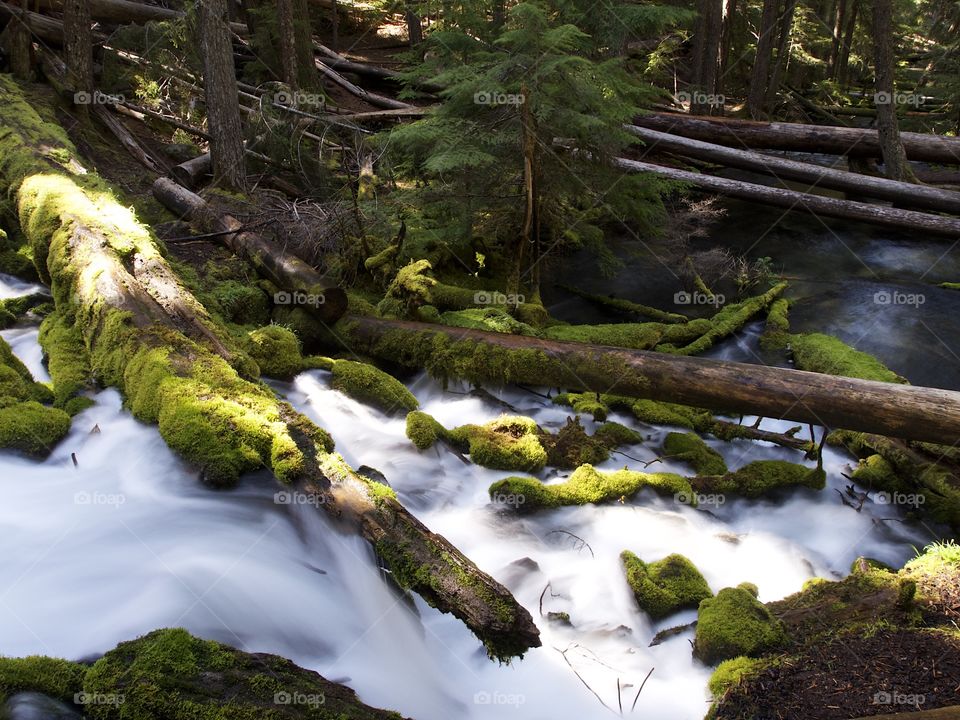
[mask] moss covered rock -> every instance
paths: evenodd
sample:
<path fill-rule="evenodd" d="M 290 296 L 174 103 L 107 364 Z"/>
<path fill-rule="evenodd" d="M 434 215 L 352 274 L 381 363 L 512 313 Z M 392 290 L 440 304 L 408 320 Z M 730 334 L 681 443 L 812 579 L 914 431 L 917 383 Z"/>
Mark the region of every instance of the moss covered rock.
<path fill-rule="evenodd" d="M 607 421 L 600 426 L 595 432 L 593 437 L 611 449 L 626 445 L 633 445 L 643 443 L 643 436 L 638 432 L 622 424 L 612 421 Z"/>
<path fill-rule="evenodd" d="M 787 637 L 781 624 L 764 604 L 760 603 L 748 590 L 737 588 L 724 588 L 714 597 L 703 600 L 700 605 L 694 647 L 694 656 L 709 665 L 740 656 L 756 657 L 784 646 L 787 642 Z"/>
<path fill-rule="evenodd" d="M 648 486 L 660 494 L 693 496 L 690 484 L 684 477 L 670 473 L 644 473 L 625 469 L 608 473 L 599 472 L 592 465 L 582 465 L 563 483 L 547 485 L 534 478 L 524 477 L 510 477 L 492 484 L 489 490 L 492 499 L 504 496 L 523 497 L 523 502 L 516 505 L 519 512 L 530 512 L 538 509 L 614 501 L 630 497 Z"/>
<path fill-rule="evenodd" d="M 69 432 L 71 420 L 70 416 L 63 410 L 44 406 L 34 401 L 27 401 L 0 408 L 0 447 L 18 450 L 37 456 L 47 456 L 60 440 Z"/>
<path fill-rule="evenodd" d="M 300 372 L 303 362 L 298 339 L 292 331 L 279 325 L 268 325 L 247 333 L 247 351 L 256 362 L 264 376 L 282 379 L 288 379 Z"/>
<path fill-rule="evenodd" d="M 526 417 L 505 415 L 483 425 L 463 425 L 449 431 L 447 436 L 450 442 L 463 452 L 467 452 L 474 463 L 492 469 L 537 472 L 547 464 L 547 453 L 540 441 L 539 429 L 533 420 Z"/>
<path fill-rule="evenodd" d="M 578 417 L 568 418 L 566 423 L 556 434 L 544 433 L 540 435 L 540 442 L 547 452 L 547 463 L 555 467 L 573 469 L 583 464 L 597 464 L 609 458 L 609 446 L 605 443 L 593 436 L 588 435 L 581 424 Z"/>
<path fill-rule="evenodd" d="M 260 720 L 282 720 L 290 718 L 313 718 L 333 720 L 399 720 L 400 715 L 364 705 L 349 688 L 332 682 L 281 657 L 262 653 L 250 654 L 216 642 L 198 639 L 182 629 L 165 629 L 152 632 L 136 640 L 122 643 L 99 659 L 87 673 L 83 683 L 83 690 L 87 695 L 106 698 L 123 696 L 120 703 L 91 703 L 86 710 L 93 720 Z"/>
<path fill-rule="evenodd" d="M 447 436 L 447 431 L 433 416 L 421 411 L 409 412 L 406 418 L 406 435 L 418 449 L 424 450 L 434 445 L 438 440 Z"/>
<path fill-rule="evenodd" d="M 388 414 L 397 414 L 416 410 L 419 406 L 417 399 L 401 382 L 389 374 L 370 364 L 348 360 L 336 360 L 332 367 L 331 386 L 357 400 L 375 407 Z"/>
<path fill-rule="evenodd" d="M 88 352 L 82 336 L 74 324 L 59 312 L 53 312 L 40 324 L 39 341 L 47 357 L 47 366 L 53 383 L 56 406 L 63 408 L 92 384 L 91 378 L 92 374 Z M 78 406 L 75 401 L 71 407 Z"/>
<path fill-rule="evenodd" d="M 697 435 L 690 433 L 682 433 L 672 432 L 667 435 L 664 441 L 664 453 L 667 457 L 688 463 L 698 475 L 724 475 L 728 470 L 726 463 L 722 456 L 715 450 L 711 448 Z"/>
<path fill-rule="evenodd" d="M 0 658 L 0 705 L 8 697 L 20 692 L 32 691 L 44 694 L 62 701 L 73 702 L 75 694 L 81 691 L 84 677 L 88 667 L 66 660 L 41 656 L 30 656 L 21 658 Z"/>
<path fill-rule="evenodd" d="M 713 596 L 706 581 L 693 563 L 683 555 L 673 554 L 653 563 L 645 563 L 633 553 L 625 550 L 621 554 L 627 581 L 640 608 L 655 620 L 664 618 L 681 610 L 697 608 L 702 600 Z"/>
<path fill-rule="evenodd" d="M 753 461 L 737 471 L 720 476 L 700 476 L 691 481 L 696 489 L 703 492 L 736 495 L 751 498 L 756 498 L 781 488 L 794 487 L 806 487 L 819 490 L 825 488 L 826 474 L 821 468 L 809 468 L 798 464 L 776 460 Z"/>
<path fill-rule="evenodd" d="M 743 656 L 722 661 L 712 674 L 708 683 L 709 690 L 715 699 L 722 697 L 729 689 L 738 685 L 745 679 L 753 676 L 770 665 L 770 661 L 766 659 L 757 659 Z"/>

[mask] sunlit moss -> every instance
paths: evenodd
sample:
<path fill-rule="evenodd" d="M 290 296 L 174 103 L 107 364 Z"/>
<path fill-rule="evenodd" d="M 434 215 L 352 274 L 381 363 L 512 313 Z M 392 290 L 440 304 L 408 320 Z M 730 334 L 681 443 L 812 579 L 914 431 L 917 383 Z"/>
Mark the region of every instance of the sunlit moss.
<path fill-rule="evenodd" d="M 628 583 L 640 608 L 655 620 L 664 618 L 681 610 L 697 608 L 702 600 L 713 596 L 705 579 L 693 563 L 683 555 L 672 554 L 656 562 L 646 563 L 629 551 L 622 551 L 621 558 Z"/>
<path fill-rule="evenodd" d="M 724 588 L 714 597 L 700 602 L 694 647 L 694 656 L 708 664 L 713 664 L 740 656 L 756 657 L 784 646 L 787 642 L 787 636 L 781 624 L 764 604 L 759 602 L 749 591 L 738 588 Z"/>

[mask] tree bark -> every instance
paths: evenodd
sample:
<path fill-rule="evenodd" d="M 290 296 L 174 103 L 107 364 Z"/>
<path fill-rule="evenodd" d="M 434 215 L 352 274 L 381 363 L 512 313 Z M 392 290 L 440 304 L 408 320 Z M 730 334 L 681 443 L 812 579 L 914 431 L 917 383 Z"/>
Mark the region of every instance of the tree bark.
<path fill-rule="evenodd" d="M 388 109 L 411 109 L 412 105 L 364 90 L 348 80 L 330 67 L 324 62 L 317 59 L 315 63 L 320 72 L 335 83 L 355 96 L 373 106 Z"/>
<path fill-rule="evenodd" d="M 691 102 L 691 112 L 695 114 L 714 114 L 720 107 L 719 103 L 710 101 L 719 93 L 718 84 L 721 59 L 721 42 L 723 22 L 723 10 L 724 0 L 698 0 L 700 16 L 698 26 L 700 37 L 696 44 L 695 71 L 694 82 L 695 94 Z"/>
<path fill-rule="evenodd" d="M 9 21 L 0 38 L 8 54 L 11 72 L 18 79 L 25 82 L 33 81 L 34 77 L 33 67 L 34 61 L 29 22 L 27 18 L 29 14 L 26 10 L 21 10 L 11 7 L 8 13 Z M 25 9 L 26 6 L 27 0 L 22 0 Z"/>
<path fill-rule="evenodd" d="M 841 45 L 840 52 L 837 63 L 837 69 L 836 78 L 841 88 L 846 88 L 849 72 L 849 59 L 859 11 L 859 0 L 851 0 L 848 18 Z"/>
<path fill-rule="evenodd" d="M 790 51 L 792 24 L 798 0 L 785 0 L 785 8 L 780 18 L 779 33 L 776 58 L 766 95 L 765 106 L 771 107 L 780 89 L 782 80 L 788 68 Z"/>
<path fill-rule="evenodd" d="M 90 9 L 87 0 L 64 0 L 63 14 L 65 51 L 68 74 L 68 82 L 75 91 L 84 92 L 88 97 L 94 91 L 93 58 Z"/>
<path fill-rule="evenodd" d="M 299 78 L 297 68 L 297 58 L 294 22 L 293 0 L 276 0 L 277 24 L 277 37 L 283 77 L 283 81 L 294 91 L 299 89 Z"/>
<path fill-rule="evenodd" d="M 773 47 L 776 38 L 777 18 L 779 7 L 779 0 L 764 0 L 755 56 L 747 102 L 747 109 L 752 118 L 761 118 L 764 114 L 764 104 L 767 92 Z"/>
<path fill-rule="evenodd" d="M 244 189 L 246 185 L 245 159 L 238 94 L 231 42 L 226 20 L 226 0 L 200 0 L 200 42 L 204 65 L 204 86 L 215 181 L 237 189 Z"/>
<path fill-rule="evenodd" d="M 893 0 L 874 0 L 872 7 L 872 31 L 875 66 L 875 104 L 877 109 L 878 131 L 885 172 L 888 178 L 908 182 L 917 182 L 908 163 L 906 153 L 900 139 L 894 72 L 895 65 L 893 27 Z"/>
<path fill-rule="evenodd" d="M 634 125 L 694 139 L 740 148 L 774 149 L 781 150 L 854 156 L 881 157 L 881 150 L 877 132 L 871 129 L 776 122 L 763 122 L 716 117 L 694 116 L 678 113 L 655 113 L 634 118 Z M 900 138 L 909 159 L 944 164 L 960 164 L 960 137 L 908 132 L 900 132 Z"/>
<path fill-rule="evenodd" d="M 395 499 L 355 473 L 336 455 L 322 430 L 277 397 L 264 385 L 241 378 L 216 346 L 216 337 L 230 338 L 175 276 L 146 227 L 127 209 L 100 193 L 93 198 L 49 151 L 54 148 L 76 159 L 76 149 L 62 142 L 63 131 L 44 122 L 34 111 L 20 112 L 27 102 L 15 84 L 0 77 L 0 117 L 5 129 L 0 177 L 3 192 L 15 202 L 39 264 L 50 281 L 57 308 L 73 321 L 96 362 L 99 381 L 120 389 L 136 418 L 157 424 L 167 444 L 204 471 L 235 476 L 243 469 L 267 466 L 288 488 L 313 493 L 323 511 L 368 539 L 398 581 L 441 611 L 455 614 L 482 640 L 491 656 L 505 659 L 540 645 L 539 633 L 528 612 L 504 588 L 440 536 L 430 532 Z M 222 467 L 226 458 L 243 457 L 243 466 Z M 124 235 L 119 236 L 115 218 L 120 218 Z M 17 116 L 1 108 L 17 106 Z M 192 316 L 183 316 L 180 308 L 192 309 Z"/>
<path fill-rule="evenodd" d="M 414 322 L 348 315 L 336 327 L 355 352 L 391 360 L 410 367 L 427 367 L 435 374 L 501 383 L 522 383 L 653 399 L 726 412 L 738 412 L 912 439 L 952 444 L 960 439 L 960 392 L 831 376 L 817 373 L 654 352 L 589 345 Z M 518 353 L 515 363 L 509 359 L 510 352 Z"/>
<path fill-rule="evenodd" d="M 811 187 L 840 190 L 904 205 L 960 215 L 960 193 L 947 190 L 863 175 L 760 153 L 736 149 L 633 126 L 627 126 L 627 130 L 641 138 L 646 143 L 647 153 L 668 152 L 739 169 L 770 175 L 780 180 L 794 180 L 810 183 Z"/>

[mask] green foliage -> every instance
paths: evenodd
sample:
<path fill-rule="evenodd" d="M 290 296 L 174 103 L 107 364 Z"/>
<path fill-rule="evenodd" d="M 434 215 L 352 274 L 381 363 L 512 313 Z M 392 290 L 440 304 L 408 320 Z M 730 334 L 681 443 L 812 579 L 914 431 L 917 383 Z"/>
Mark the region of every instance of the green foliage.
<path fill-rule="evenodd" d="M 681 610 L 697 608 L 702 600 L 713 596 L 706 581 L 693 563 L 683 555 L 673 554 L 653 563 L 645 563 L 633 553 L 625 550 L 621 554 L 628 584 L 633 592 L 639 607 L 654 620 L 662 619 Z"/>
<path fill-rule="evenodd" d="M 739 588 L 724 588 L 714 597 L 700 602 L 694 647 L 694 656 L 709 665 L 740 656 L 756 657 L 784 646 L 788 640 L 783 627 L 766 606 L 761 603 L 747 590 Z"/>

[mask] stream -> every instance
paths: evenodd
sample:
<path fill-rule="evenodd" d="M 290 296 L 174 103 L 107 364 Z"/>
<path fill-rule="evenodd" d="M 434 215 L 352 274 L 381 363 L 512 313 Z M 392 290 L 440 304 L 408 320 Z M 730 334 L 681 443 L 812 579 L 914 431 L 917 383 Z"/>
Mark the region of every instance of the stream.
<path fill-rule="evenodd" d="M 769 500 L 733 500 L 696 509 L 645 491 L 619 505 L 572 507 L 522 518 L 490 504 L 486 488 L 507 474 L 467 464 L 442 446 L 419 453 L 404 435 L 404 418 L 390 418 L 329 388 L 329 372 L 314 370 L 272 387 L 331 433 L 348 464 L 379 469 L 414 514 L 505 585 L 531 613 L 540 628 L 543 646 L 506 666 L 488 660 L 481 645 L 460 622 L 394 590 L 365 540 L 338 531 L 308 497 L 282 492 L 267 473 L 252 474 L 231 491 L 209 491 L 166 446 L 155 428 L 133 420 L 114 389 L 96 393 L 94 406 L 75 417 L 70 435 L 42 462 L 0 451 L 0 559 L 0 651 L 5 655 L 43 654 L 90 660 L 121 642 L 159 627 L 179 626 L 248 651 L 278 653 L 356 690 L 363 701 L 421 720 L 508 718 L 570 720 L 616 714 L 668 720 L 700 720 L 710 705 L 706 682 L 712 670 L 691 658 L 691 629 L 648 648 L 656 631 L 696 619 L 691 610 L 654 624 L 637 609 L 618 557 L 625 548 L 650 561 L 678 551 L 698 565 L 714 591 L 746 581 L 758 584 L 761 600 L 770 601 L 795 592 L 811 577 L 842 578 L 859 554 L 899 566 L 939 535 L 939 528 L 903 520 L 898 508 L 867 502 L 859 514 L 839 501 L 851 458 L 827 447 L 824 457 L 828 488 L 820 492 L 800 488 Z M 501 406 L 419 374 L 408 383 L 424 410 L 448 426 L 491 421 L 504 410 Z M 526 389 L 505 388 L 496 397 L 550 430 L 562 427 L 569 411 Z M 654 459 L 667 429 L 643 424 L 623 414 L 610 417 L 642 432 L 646 440 L 597 467 L 609 470 Z M 763 443 L 709 441 L 734 469 L 759 458 L 801 461 L 799 453 Z M 0 332 L 39 380 L 47 380 L 34 326 Z M 732 360 L 755 354 L 759 323 L 712 351 Z M 18 296 L 36 288 L 0 275 L 0 297 Z M 569 612 L 571 626 L 541 618 L 541 612 Z M 940 368 L 943 386 L 952 386 L 960 373 L 954 368 Z M 666 460 L 651 467 L 659 471 L 690 472 Z M 766 420 L 764 429 L 787 429 L 792 423 Z M 542 479 L 563 476 L 547 470 Z"/>

